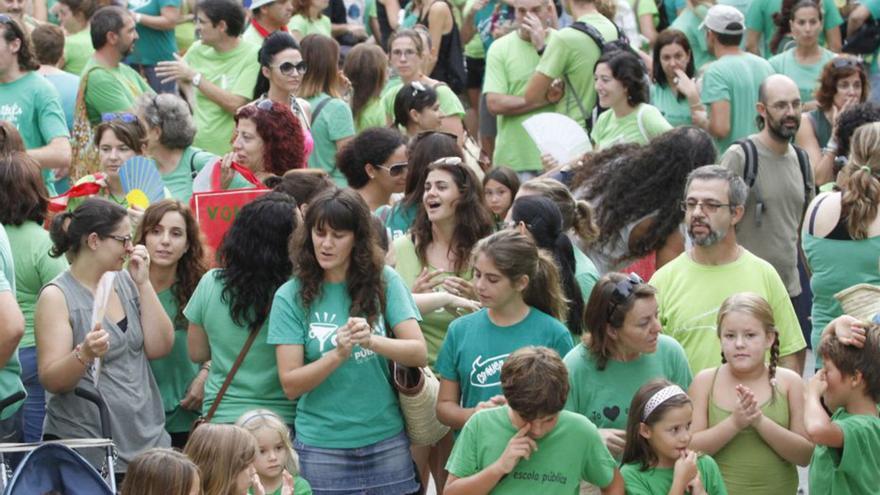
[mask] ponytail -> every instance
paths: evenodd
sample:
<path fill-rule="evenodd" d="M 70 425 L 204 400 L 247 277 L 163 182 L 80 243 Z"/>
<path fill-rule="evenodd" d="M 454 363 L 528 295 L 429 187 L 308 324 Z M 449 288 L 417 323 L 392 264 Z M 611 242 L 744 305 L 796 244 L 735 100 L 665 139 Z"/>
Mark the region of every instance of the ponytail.
<path fill-rule="evenodd" d="M 844 170 L 847 178 L 841 201 L 841 214 L 847 218 L 847 229 L 851 237 L 857 240 L 867 238 L 867 226 L 875 219 L 878 213 L 878 202 L 880 202 L 880 181 L 878 177 L 880 173 L 880 121 L 859 126 L 853 134 L 850 148 L 851 158 Z"/>
<path fill-rule="evenodd" d="M 67 211 L 56 215 L 53 219 L 49 230 L 50 238 L 53 244 L 50 250 L 50 257 L 57 258 L 64 254 L 71 249 L 71 241 L 68 235 L 68 228 L 73 216 L 72 212 Z"/>
<path fill-rule="evenodd" d="M 523 294 L 523 299 L 526 304 L 540 310 L 561 321 L 566 317 L 568 303 L 562 289 L 559 273 L 553 257 L 546 250 L 538 249 L 536 270 Z"/>
<path fill-rule="evenodd" d="M 599 230 L 594 220 L 594 214 L 591 206 L 584 200 L 578 200 L 575 205 L 574 215 L 572 227 L 577 235 L 582 241 L 585 246 L 591 245 L 599 236 Z"/>
<path fill-rule="evenodd" d="M 53 246 L 50 250 L 50 255 L 57 258 L 69 252 L 73 256 L 77 255 L 84 239 L 93 233 L 103 237 L 109 236 L 117 227 L 120 221 L 127 217 L 127 210 L 121 206 L 102 198 L 88 198 L 72 212 L 68 211 L 58 214 L 53 220 L 49 231 Z"/>

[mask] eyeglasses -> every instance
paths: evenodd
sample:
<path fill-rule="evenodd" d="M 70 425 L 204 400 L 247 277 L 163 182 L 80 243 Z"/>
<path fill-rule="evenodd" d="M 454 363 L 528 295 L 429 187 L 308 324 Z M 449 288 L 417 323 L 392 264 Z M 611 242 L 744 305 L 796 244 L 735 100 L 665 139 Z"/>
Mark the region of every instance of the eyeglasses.
<path fill-rule="evenodd" d="M 124 112 L 112 112 L 102 114 L 101 119 L 102 122 L 106 122 L 119 121 L 126 123 L 133 123 L 138 121 L 138 117 L 132 113 Z"/>
<path fill-rule="evenodd" d="M 302 75 L 306 73 L 308 68 L 308 64 L 304 61 L 299 61 L 301 62 L 295 64 L 291 62 L 284 62 L 276 66 L 271 66 L 274 68 L 278 68 L 283 75 L 290 76 L 296 74 Z"/>
<path fill-rule="evenodd" d="M 610 321 L 614 313 L 620 305 L 625 304 L 630 298 L 638 286 L 645 283 L 637 273 L 631 273 L 627 278 L 617 283 L 610 295 L 610 303 L 607 316 L 607 321 Z"/>
<path fill-rule="evenodd" d="M 723 207 L 731 207 L 736 206 L 731 204 L 723 204 L 715 202 L 706 202 L 689 199 L 680 202 L 681 210 L 685 212 L 693 212 L 698 206 L 701 207 L 702 211 L 709 214 L 713 214 Z"/>
<path fill-rule="evenodd" d="M 119 242 L 124 246 L 128 245 L 133 244 L 133 237 L 130 235 L 125 236 L 113 235 L 107 235 L 106 238 L 110 238 L 115 240 Z"/>
<path fill-rule="evenodd" d="M 391 56 L 399 58 L 404 55 L 407 59 L 415 56 L 419 53 L 413 49 L 408 49 L 402 50 L 399 49 L 395 50 L 391 50 Z"/>
<path fill-rule="evenodd" d="M 397 177 L 405 173 L 408 167 L 408 162 L 400 162 L 396 163 L 393 163 L 387 166 L 381 165 L 376 165 L 376 167 L 387 171 L 391 177 Z"/>

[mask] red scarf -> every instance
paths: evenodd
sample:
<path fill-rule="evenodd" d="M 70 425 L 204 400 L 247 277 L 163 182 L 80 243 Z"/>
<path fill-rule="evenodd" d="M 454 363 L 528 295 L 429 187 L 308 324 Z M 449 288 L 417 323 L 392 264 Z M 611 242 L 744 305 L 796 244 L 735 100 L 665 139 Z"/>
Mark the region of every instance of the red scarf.
<path fill-rule="evenodd" d="M 251 18 L 251 24 L 260 35 L 262 38 L 266 38 L 271 32 L 258 23 L 255 18 Z M 284 25 L 279 29 L 283 31 L 288 31 L 288 26 Z"/>

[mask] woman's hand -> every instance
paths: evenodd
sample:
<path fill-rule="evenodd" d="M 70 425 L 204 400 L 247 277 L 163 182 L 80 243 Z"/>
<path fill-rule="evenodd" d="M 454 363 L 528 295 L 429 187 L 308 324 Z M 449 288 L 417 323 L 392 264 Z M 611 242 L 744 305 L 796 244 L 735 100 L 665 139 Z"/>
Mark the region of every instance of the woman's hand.
<path fill-rule="evenodd" d="M 699 101 L 700 97 L 698 88 L 695 79 L 689 78 L 684 71 L 680 69 L 675 69 L 675 78 L 669 82 L 672 87 L 682 94 L 688 99 L 689 103 L 694 104 L 693 100 Z"/>
<path fill-rule="evenodd" d="M 625 431 L 620 429 L 602 428 L 598 430 L 602 439 L 612 456 L 619 458 L 622 454 L 625 447 L 626 437 Z"/>
<path fill-rule="evenodd" d="M 445 305 L 444 309 L 451 314 L 456 317 L 475 312 L 481 309 L 481 304 L 477 301 L 476 301 L 451 294 L 447 294 L 451 301 Z"/>
<path fill-rule="evenodd" d="M 349 319 L 349 338 L 353 345 L 359 345 L 363 348 L 367 349 L 371 349 L 372 345 L 372 341 L 373 329 L 365 318 L 353 317 Z"/>
<path fill-rule="evenodd" d="M 131 205 L 127 210 L 128 216 L 130 220 L 132 227 L 132 231 L 136 230 L 139 224 L 143 217 L 145 210 L 139 206 L 135 205 Z"/>
<path fill-rule="evenodd" d="M 446 291 L 454 295 L 474 300 L 477 299 L 473 285 L 468 281 L 456 276 L 450 276 L 442 281 L 443 286 Z"/>
<path fill-rule="evenodd" d="M 232 165 L 234 153 L 230 152 L 224 155 L 220 163 L 220 181 L 221 189 L 225 190 L 229 188 L 236 172 L 230 167 Z"/>
<path fill-rule="evenodd" d="M 97 323 L 91 331 L 86 334 L 83 342 L 80 348 L 80 352 L 83 358 L 86 362 L 90 362 L 97 358 L 103 357 L 109 351 L 109 334 L 102 328 L 101 323 Z"/>
<path fill-rule="evenodd" d="M 429 271 L 428 267 L 424 267 L 417 278 L 415 280 L 412 286 L 412 293 L 426 293 L 434 291 L 435 287 L 443 283 L 443 279 L 437 279 L 436 277 L 444 272 L 440 270 Z"/>
<path fill-rule="evenodd" d="M 204 395 L 204 388 L 209 373 L 207 369 L 202 369 L 191 382 L 184 397 L 180 402 L 180 406 L 184 409 L 197 412 L 201 411 Z"/>
<path fill-rule="evenodd" d="M 150 259 L 146 247 L 143 245 L 135 245 L 130 256 L 128 269 L 131 276 L 136 285 L 140 285 L 149 282 L 149 277 Z"/>

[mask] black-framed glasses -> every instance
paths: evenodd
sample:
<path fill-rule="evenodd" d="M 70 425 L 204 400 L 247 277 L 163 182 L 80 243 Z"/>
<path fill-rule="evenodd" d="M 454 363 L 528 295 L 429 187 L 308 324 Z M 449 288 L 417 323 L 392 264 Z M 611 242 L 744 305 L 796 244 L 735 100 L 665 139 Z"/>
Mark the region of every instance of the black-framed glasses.
<path fill-rule="evenodd" d="M 138 117 L 132 113 L 126 112 L 108 112 L 101 115 L 101 121 L 104 122 L 120 121 L 126 123 L 133 123 L 138 121 Z"/>
<path fill-rule="evenodd" d="M 627 302 L 633 294 L 638 286 L 644 284 L 643 280 L 637 273 L 630 273 L 627 278 L 617 283 L 610 295 L 610 302 L 607 315 L 607 320 L 610 321 L 617 308 Z"/>
<path fill-rule="evenodd" d="M 110 234 L 103 237 L 114 239 L 119 242 L 124 246 L 133 245 L 133 237 L 130 235 L 122 236 Z"/>
<path fill-rule="evenodd" d="M 708 201 L 700 201 L 693 199 L 689 199 L 680 202 L 681 210 L 685 212 L 693 212 L 698 206 L 706 213 L 713 214 L 723 207 L 729 207 L 735 206 L 731 204 L 725 204 Z"/>
<path fill-rule="evenodd" d="M 387 166 L 383 165 L 376 165 L 376 167 L 384 170 L 388 172 L 391 177 L 396 177 L 400 176 L 405 173 L 408 167 L 408 161 L 393 163 Z"/>
<path fill-rule="evenodd" d="M 295 64 L 291 62 L 284 62 L 276 66 L 271 66 L 279 69 L 282 74 L 288 76 L 294 75 L 295 72 L 300 75 L 304 75 L 307 71 L 308 65 L 305 61 L 301 61 Z"/>

